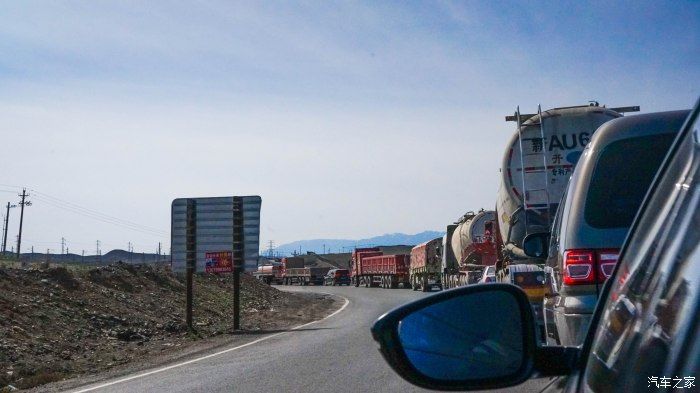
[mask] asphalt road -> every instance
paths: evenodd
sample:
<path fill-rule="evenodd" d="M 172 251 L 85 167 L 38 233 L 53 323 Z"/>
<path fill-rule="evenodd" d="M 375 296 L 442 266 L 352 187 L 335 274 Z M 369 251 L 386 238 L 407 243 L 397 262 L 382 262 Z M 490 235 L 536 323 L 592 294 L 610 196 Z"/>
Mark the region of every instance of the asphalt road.
<path fill-rule="evenodd" d="M 409 290 L 395 289 L 340 287 L 280 287 L 285 290 L 334 293 L 343 297 L 349 301 L 343 310 L 328 318 L 291 331 L 263 336 L 243 347 L 237 346 L 183 363 L 173 364 L 82 387 L 72 392 L 300 392 L 410 392 L 425 391 L 406 382 L 394 373 L 380 355 L 369 331 L 372 322 L 380 315 L 393 307 L 427 295 Z M 547 384 L 547 379 L 530 381 L 518 387 L 500 391 L 522 392 L 527 391 L 538 391 Z"/>

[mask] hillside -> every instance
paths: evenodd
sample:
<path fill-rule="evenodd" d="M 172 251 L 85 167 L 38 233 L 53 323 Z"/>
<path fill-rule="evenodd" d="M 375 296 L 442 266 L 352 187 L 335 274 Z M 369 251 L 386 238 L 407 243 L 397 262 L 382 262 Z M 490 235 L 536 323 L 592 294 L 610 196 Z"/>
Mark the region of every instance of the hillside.
<path fill-rule="evenodd" d="M 368 247 L 398 245 L 414 245 L 422 243 L 444 235 L 444 232 L 434 231 L 425 231 L 412 235 L 401 233 L 386 234 L 374 237 L 362 239 L 323 239 L 301 240 L 280 245 L 274 250 L 283 255 L 290 255 L 294 252 L 304 254 L 308 251 L 314 252 L 320 254 L 324 252 L 324 245 L 326 252 L 343 253 L 350 252 L 357 247 Z"/>
<path fill-rule="evenodd" d="M 133 362 L 147 361 L 152 358 L 161 361 L 178 356 L 178 351 L 203 345 L 201 338 L 230 339 L 232 298 L 231 293 L 232 283 L 230 275 L 195 275 L 194 318 L 197 334 L 188 333 L 184 321 L 185 290 L 182 278 L 174 275 L 167 269 L 150 265 L 118 264 L 74 271 L 61 267 L 45 269 L 22 269 L 0 268 L 0 392 L 6 385 L 27 388 L 85 373 L 98 373 Z M 252 332 L 283 329 L 323 317 L 337 302 L 325 295 L 294 294 L 280 291 L 243 274 L 241 287 L 242 329 Z"/>

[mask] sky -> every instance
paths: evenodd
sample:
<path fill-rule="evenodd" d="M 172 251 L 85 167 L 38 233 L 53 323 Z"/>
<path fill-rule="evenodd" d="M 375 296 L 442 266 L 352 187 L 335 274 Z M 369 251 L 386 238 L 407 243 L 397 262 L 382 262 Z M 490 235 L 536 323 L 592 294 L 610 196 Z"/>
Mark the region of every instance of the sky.
<path fill-rule="evenodd" d="M 575 1 L 529 2 L 316 2 L 24 1 L 3 3 L 0 20 L 0 205 L 18 202 L 17 192 L 27 186 L 33 204 L 25 209 L 22 250 L 60 252 L 62 236 L 72 252 L 95 253 L 95 240 L 101 240 L 103 252 L 132 243 L 136 252 L 154 252 L 159 241 L 168 251 L 171 201 L 177 197 L 253 195 L 262 196 L 261 246 L 315 238 L 364 238 L 387 233 L 441 230 L 468 210 L 495 207 L 501 159 L 514 126 L 503 119 L 520 105 L 523 110 L 585 104 L 591 99 L 610 106 L 640 105 L 643 112 L 690 108 L 700 95 L 700 2 L 584 2 Z M 11 209 L 8 248 L 14 244 L 20 209 Z"/>

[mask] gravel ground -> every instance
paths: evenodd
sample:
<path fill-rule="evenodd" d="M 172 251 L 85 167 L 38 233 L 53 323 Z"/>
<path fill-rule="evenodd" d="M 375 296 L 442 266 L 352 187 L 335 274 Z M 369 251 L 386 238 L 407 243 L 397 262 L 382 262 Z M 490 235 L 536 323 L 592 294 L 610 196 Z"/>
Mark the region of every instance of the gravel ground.
<path fill-rule="evenodd" d="M 242 332 L 231 332 L 232 282 L 230 275 L 196 275 L 194 287 L 194 318 L 197 332 L 189 333 L 184 325 L 185 280 L 163 267 L 118 263 L 88 270 L 69 270 L 63 267 L 44 269 L 0 269 L 0 391 L 9 385 L 24 389 L 79 376 L 132 371 L 136 367 L 146 367 L 229 343 L 237 337 L 281 330 L 320 318 L 339 306 L 337 301 L 326 295 L 298 294 L 283 292 L 261 283 L 247 275 L 242 275 L 241 303 L 242 307 Z"/>

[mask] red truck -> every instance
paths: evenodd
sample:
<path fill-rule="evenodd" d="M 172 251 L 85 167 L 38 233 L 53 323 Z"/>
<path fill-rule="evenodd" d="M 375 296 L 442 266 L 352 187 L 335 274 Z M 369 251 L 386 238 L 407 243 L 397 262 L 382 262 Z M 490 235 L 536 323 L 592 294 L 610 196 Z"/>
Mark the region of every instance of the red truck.
<path fill-rule="evenodd" d="M 429 291 L 432 287 L 436 287 L 441 290 L 443 289 L 441 280 L 442 244 L 442 238 L 437 238 L 415 246 L 411 251 L 410 270 L 409 268 L 411 286 L 415 290 L 419 289 L 424 292 Z"/>
<path fill-rule="evenodd" d="M 282 268 L 281 272 L 282 278 L 282 284 L 287 285 L 293 284 L 289 274 L 294 272 L 292 269 L 304 268 L 304 259 L 300 257 L 286 257 L 281 260 L 282 264 Z"/>
<path fill-rule="evenodd" d="M 313 284 L 318 285 L 323 285 L 323 279 L 330 269 L 329 267 L 304 267 L 304 259 L 300 257 L 287 257 L 282 259 L 282 276 L 281 280 L 283 285 L 290 285 L 294 284 L 303 285 Z"/>
<path fill-rule="evenodd" d="M 367 257 L 370 257 L 383 255 L 379 248 L 373 247 L 375 248 L 357 248 L 352 252 L 351 269 L 351 281 L 355 287 L 359 287 L 362 276 L 362 260 Z"/>
<path fill-rule="evenodd" d="M 383 288 L 398 288 L 399 284 L 404 288 L 409 288 L 410 284 L 409 270 L 410 262 L 410 255 L 390 255 L 364 256 L 361 260 L 359 274 L 360 280 L 360 284 L 364 284 L 367 287 L 381 286 Z"/>

